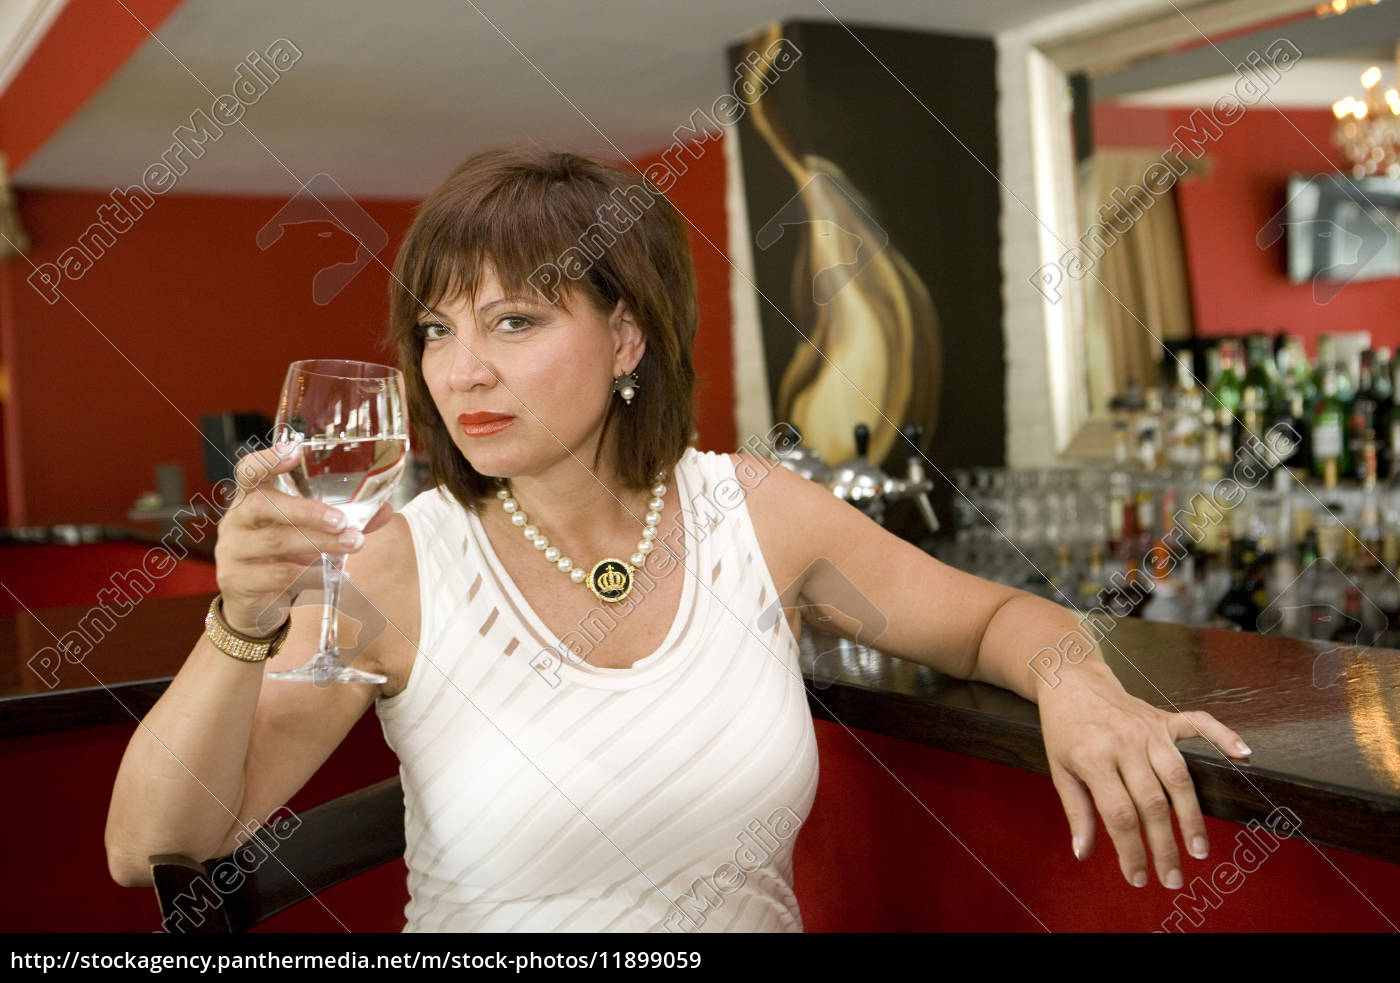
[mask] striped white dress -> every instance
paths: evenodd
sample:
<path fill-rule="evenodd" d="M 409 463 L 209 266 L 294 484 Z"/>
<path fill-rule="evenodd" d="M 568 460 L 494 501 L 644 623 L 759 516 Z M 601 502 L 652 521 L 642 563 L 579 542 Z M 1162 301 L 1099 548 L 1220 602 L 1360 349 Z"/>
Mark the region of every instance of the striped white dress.
<path fill-rule="evenodd" d="M 687 548 L 684 568 L 673 562 L 664 576 L 685 576 L 682 596 L 672 628 L 657 650 L 626 669 L 598 668 L 571 656 L 608 627 L 611 611 L 560 640 L 540 621 L 501 566 L 477 517 L 435 487 L 404 506 L 417 554 L 422 617 L 419 649 L 404 691 L 375 705 L 387 742 L 399 758 L 404 795 L 409 901 L 405 931 L 645 932 L 650 931 L 802 931 L 801 918 L 792 888 L 792 850 L 815 796 L 818 774 L 816 741 L 799 668 L 797 640 L 774 605 L 778 593 L 759 548 L 731 458 L 688 448 L 675 470 Z"/>

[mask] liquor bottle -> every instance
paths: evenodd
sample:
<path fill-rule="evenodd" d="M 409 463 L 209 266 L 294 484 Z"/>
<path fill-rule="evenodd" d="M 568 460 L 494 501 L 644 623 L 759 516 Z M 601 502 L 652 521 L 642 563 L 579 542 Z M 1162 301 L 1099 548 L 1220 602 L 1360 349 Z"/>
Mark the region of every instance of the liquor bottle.
<path fill-rule="evenodd" d="M 1247 538 L 1232 542 L 1230 561 L 1230 583 L 1216 610 L 1217 615 L 1240 630 L 1251 631 L 1258 630 L 1260 616 L 1268 600 L 1257 566 L 1257 555 L 1255 543 Z"/>
<path fill-rule="evenodd" d="M 1337 369 L 1335 365 L 1325 370 L 1322 379 L 1321 392 L 1314 406 L 1310 423 L 1312 442 L 1311 455 L 1314 475 L 1325 478 L 1325 470 L 1329 461 L 1333 462 L 1338 473 L 1346 472 L 1350 463 L 1346 441 L 1346 406 L 1337 393 Z"/>
<path fill-rule="evenodd" d="M 1233 420 L 1239 408 L 1243 384 L 1243 380 L 1238 370 L 1239 348 L 1237 340 L 1227 338 L 1222 340 L 1219 347 L 1220 373 L 1212 388 L 1213 403 L 1217 409 L 1224 409 L 1228 415 L 1227 419 Z"/>
<path fill-rule="evenodd" d="M 1246 384 L 1242 391 L 1237 417 L 1238 422 L 1234 435 L 1235 445 L 1242 447 L 1263 439 L 1271 419 L 1271 402 L 1267 390 L 1257 386 Z"/>
<path fill-rule="evenodd" d="M 1156 470 L 1161 459 L 1161 454 L 1156 429 L 1150 427 L 1140 431 L 1138 435 L 1138 446 L 1136 460 L 1138 469 L 1143 472 L 1151 472 Z"/>
<path fill-rule="evenodd" d="M 1079 584 L 1077 609 L 1081 612 L 1088 612 L 1100 606 L 1100 593 L 1105 589 L 1107 578 L 1104 569 L 1104 545 L 1096 542 L 1090 545 L 1086 569 Z"/>
<path fill-rule="evenodd" d="M 1312 375 L 1314 388 L 1320 396 L 1322 390 L 1324 376 L 1327 370 L 1335 366 L 1336 360 L 1334 339 L 1328 334 L 1321 334 L 1317 342 L 1317 356 Z"/>
<path fill-rule="evenodd" d="M 1382 346 L 1375 349 L 1374 388 L 1380 399 L 1380 411 L 1387 416 L 1393 404 L 1394 395 L 1393 376 L 1393 363 L 1391 351 L 1388 347 Z"/>
<path fill-rule="evenodd" d="M 1124 525 L 1125 509 L 1130 493 L 1130 479 L 1125 465 L 1116 465 L 1109 475 L 1107 501 L 1107 545 L 1111 553 L 1117 553 L 1121 548 L 1121 544 L 1124 537 Z"/>
<path fill-rule="evenodd" d="M 1280 388 L 1280 381 L 1268 336 L 1259 333 L 1249 335 L 1247 342 L 1246 370 L 1242 385 L 1246 390 L 1252 387 L 1263 391 L 1266 412 L 1272 409 Z"/>
<path fill-rule="evenodd" d="M 1355 394 L 1355 389 L 1351 367 L 1348 361 L 1338 358 L 1334 364 L 1337 375 L 1337 393 L 1343 403 L 1349 405 Z"/>
<path fill-rule="evenodd" d="M 1285 398 L 1271 420 L 1270 429 L 1295 441 L 1292 454 L 1282 457 L 1280 465 L 1300 477 L 1311 468 L 1310 427 L 1303 395 L 1295 390 Z"/>
<path fill-rule="evenodd" d="M 1324 459 L 1324 490 L 1314 527 L 1316 534 L 1319 557 L 1335 565 L 1341 562 L 1344 554 L 1347 529 L 1342 517 L 1344 513 L 1344 505 L 1338 498 L 1338 464 L 1335 456 Z"/>
<path fill-rule="evenodd" d="M 1378 433 L 1386 448 L 1384 462 L 1387 466 L 1387 475 L 1393 480 L 1400 468 L 1400 356 L 1391 361 L 1392 380 L 1391 385 L 1392 396 L 1389 409 L 1386 413 L 1383 428 L 1378 429 Z"/>
<path fill-rule="evenodd" d="M 1344 403 L 1349 403 L 1354 393 L 1348 367 L 1337 357 L 1334 339 L 1330 335 L 1324 334 L 1319 337 L 1318 346 L 1318 357 L 1313 375 L 1315 387 L 1320 395 L 1325 374 L 1330 369 L 1335 370 L 1337 377 L 1337 393 Z"/>
<path fill-rule="evenodd" d="M 1381 475 L 1390 475 L 1392 466 L 1387 429 L 1391 414 L 1395 405 L 1395 394 L 1393 382 L 1393 362 L 1390 348 L 1383 346 L 1376 349 L 1376 358 L 1374 382 L 1374 389 L 1379 397 L 1375 429 L 1378 440 L 1378 467 Z"/>
<path fill-rule="evenodd" d="M 1357 389 L 1350 403 L 1348 414 L 1347 446 L 1352 466 L 1349 472 L 1351 476 L 1359 480 L 1364 480 L 1367 460 L 1363 453 L 1363 443 L 1368 432 L 1377 432 L 1380 428 L 1379 414 L 1385 398 L 1384 392 L 1377 390 L 1375 380 L 1375 353 L 1369 349 L 1361 353 L 1360 370 Z"/>
<path fill-rule="evenodd" d="M 1286 341 L 1287 370 L 1281 374 L 1281 382 L 1287 392 L 1301 391 L 1306 405 L 1310 405 L 1317 395 L 1318 391 L 1312 376 L 1302 338 L 1296 335 L 1290 335 Z"/>
<path fill-rule="evenodd" d="M 1055 545 L 1056 565 L 1048 577 L 1049 598 L 1057 603 L 1062 603 L 1076 597 L 1078 585 L 1073 560 L 1073 551 L 1069 544 L 1062 541 Z"/>
<path fill-rule="evenodd" d="M 1350 584 L 1339 568 L 1341 541 L 1345 534 L 1345 528 L 1332 510 L 1324 508 L 1318 522 L 1316 539 L 1318 558 L 1306 571 L 1306 597 L 1309 620 L 1308 636 L 1314 639 L 1330 640 L 1335 631 L 1345 603 L 1345 590 Z"/>
<path fill-rule="evenodd" d="M 1300 565 L 1303 570 L 1307 570 L 1313 567 L 1320 558 L 1320 549 L 1316 529 L 1311 527 L 1305 533 L 1300 549 Z"/>
<path fill-rule="evenodd" d="M 1126 468 L 1129 458 L 1128 436 L 1129 426 L 1126 418 L 1119 418 L 1114 420 L 1112 426 L 1113 448 L 1113 456 L 1115 468 Z"/>
<path fill-rule="evenodd" d="M 1295 547 L 1287 534 L 1280 538 L 1278 553 L 1269 571 L 1266 587 L 1275 614 L 1269 625 L 1261 625 L 1261 630 L 1289 637 L 1306 637 L 1306 620 L 1305 603 L 1302 596 L 1302 570 L 1306 568 L 1308 544 L 1307 537 L 1300 546 Z M 1289 526 L 1287 518 L 1281 520 L 1281 524 Z"/>
<path fill-rule="evenodd" d="M 1228 469 L 1234 456 L 1235 447 L 1234 438 L 1234 422 L 1228 411 L 1223 407 L 1219 407 L 1216 412 L 1216 420 L 1218 457 L 1217 462 L 1223 470 Z"/>
<path fill-rule="evenodd" d="M 1338 643 L 1362 646 L 1369 645 L 1372 639 L 1365 624 L 1361 589 L 1354 584 L 1349 584 L 1343 589 L 1344 606 L 1341 617 L 1336 623 L 1328 639 Z"/>
<path fill-rule="evenodd" d="M 1181 467 L 1197 467 L 1201 461 L 1203 438 L 1201 423 L 1201 413 L 1206 395 L 1197 383 L 1192 371 L 1190 350 L 1181 350 L 1175 354 L 1175 384 L 1170 395 L 1168 458 L 1171 465 Z"/>

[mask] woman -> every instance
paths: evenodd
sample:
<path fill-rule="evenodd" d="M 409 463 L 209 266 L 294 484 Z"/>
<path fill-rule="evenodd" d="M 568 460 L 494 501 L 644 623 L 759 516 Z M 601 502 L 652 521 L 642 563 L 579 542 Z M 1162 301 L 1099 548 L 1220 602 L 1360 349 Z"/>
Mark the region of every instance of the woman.
<path fill-rule="evenodd" d="M 1030 669 L 1031 658 L 1077 625 L 1072 611 L 946 567 L 814 484 L 744 454 L 701 453 L 690 447 L 697 300 L 684 219 L 639 178 L 580 156 L 511 148 L 475 154 L 420 207 L 399 254 L 390 289 L 390 328 L 436 485 L 393 515 L 385 506 L 359 537 L 332 508 L 273 490 L 271 476 L 296 465 L 296 456 L 265 450 L 240 462 L 241 500 L 221 518 L 216 556 L 221 600 L 182 670 L 132 739 L 116 781 L 106 835 L 111 873 L 122 884 L 148 883 L 147 855 L 170 852 L 213 858 L 302 787 L 373 700 L 403 777 L 410 895 L 407 931 L 801 930 L 791 873 L 792 844 L 816 794 L 816 744 L 798 665 L 796 601 L 832 613 L 842 634 L 858 635 L 851 598 L 876 606 L 889 626 L 871 641 L 887 653 L 1011 689 L 1039 704 L 1048 758 L 1080 858 L 1093 849 L 1098 807 L 1130 884 L 1148 883 L 1145 830 L 1156 876 L 1169 889 L 1182 886 L 1172 811 L 1194 856 L 1206 856 L 1204 823 L 1176 739 L 1203 735 L 1232 754 L 1248 754 L 1236 734 L 1203 712 L 1168 714 L 1127 695 L 1097 654 L 1059 671 L 1054 687 Z M 389 628 L 354 650 L 356 665 L 388 677 L 381 686 L 262 685 L 262 611 L 288 608 L 288 587 L 321 550 L 352 553 L 353 585 Z M 302 665 L 318 643 L 316 610 L 298 606 L 268 667 Z M 747 490 L 737 508 L 706 508 L 734 478 Z M 223 629 L 256 639 L 231 649 Z M 771 617 L 781 595 L 786 618 Z"/>

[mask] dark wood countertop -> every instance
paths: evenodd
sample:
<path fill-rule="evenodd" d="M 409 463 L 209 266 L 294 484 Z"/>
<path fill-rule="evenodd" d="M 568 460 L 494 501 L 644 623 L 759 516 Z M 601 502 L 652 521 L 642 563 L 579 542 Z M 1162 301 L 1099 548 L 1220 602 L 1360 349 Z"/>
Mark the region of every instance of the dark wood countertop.
<path fill-rule="evenodd" d="M 1242 735 L 1254 753 L 1246 763 L 1226 759 L 1200 737 L 1180 742 L 1205 815 L 1238 822 L 1264 818 L 1278 806 L 1298 814 L 1301 835 L 1320 843 L 1400 864 L 1400 650 L 1336 648 L 1324 643 L 1130 620 L 1119 621 L 1104 646 L 1107 660 L 1127 690 L 1157 706 L 1207 710 Z M 77 626 L 90 607 L 54 608 L 0 615 L 0 737 L 139 720 L 159 697 L 199 637 L 211 594 L 169 598 L 148 598 L 118 620 L 80 664 L 62 663 L 52 688 L 25 664 L 38 652 Z M 1008 691 L 943 675 L 921 665 L 895 659 L 805 626 L 801 642 L 809 702 L 815 717 L 1048 775 L 1036 706 Z"/>
<path fill-rule="evenodd" d="M 135 721 L 141 719 L 156 702 L 199 639 L 212 593 L 172 597 L 149 597 L 107 622 L 94 617 L 92 605 L 49 608 L 0 614 L 0 726 L 0 737 Z M 29 661 L 82 624 L 84 636 L 99 640 L 95 648 L 76 663 L 65 661 L 51 668 L 44 667 L 54 659 L 53 652 L 44 653 L 31 669 Z"/>
<path fill-rule="evenodd" d="M 1201 737 L 1179 741 L 1205 815 L 1242 823 L 1267 817 L 1277 806 L 1289 808 L 1301 819 L 1300 834 L 1316 842 L 1400 864 L 1400 651 L 1332 646 L 1328 643 L 1125 619 L 1118 622 L 1103 644 L 1106 660 L 1127 691 L 1163 709 L 1206 710 L 1241 735 L 1254 753 L 1245 763 L 1226 758 Z M 890 657 L 807 627 L 802 636 L 802 663 L 814 717 L 1049 775 L 1035 705 L 1004 689 L 942 675 L 921 665 Z"/>

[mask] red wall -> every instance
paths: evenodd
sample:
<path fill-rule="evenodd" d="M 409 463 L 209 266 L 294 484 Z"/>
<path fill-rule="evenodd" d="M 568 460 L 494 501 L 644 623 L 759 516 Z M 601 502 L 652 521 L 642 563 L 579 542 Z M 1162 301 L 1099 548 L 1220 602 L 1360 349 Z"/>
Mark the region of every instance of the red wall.
<path fill-rule="evenodd" d="M 1250 109 L 1204 152 L 1211 168 L 1208 176 L 1182 178 L 1175 187 L 1191 284 L 1196 333 L 1208 336 L 1284 329 L 1304 336 L 1311 352 L 1319 333 L 1370 330 L 1373 345 L 1400 346 L 1400 320 L 1393 315 L 1400 306 L 1400 278 L 1351 282 L 1325 304 L 1315 302 L 1311 283 L 1293 284 L 1287 280 L 1284 241 L 1262 250 L 1255 245 L 1256 234 L 1284 204 L 1286 183 L 1291 173 L 1313 174 L 1345 171 L 1345 159 L 1332 141 L 1333 118 L 1329 110 L 1291 110 L 1283 114 L 1262 104 Z M 1097 146 L 1166 149 L 1173 143 L 1172 132 L 1189 118 L 1189 109 L 1132 108 L 1102 102 L 1094 110 L 1094 141 Z"/>
<path fill-rule="evenodd" d="M 312 276 L 326 264 L 353 256 L 354 240 L 331 223 L 295 226 L 267 251 L 258 250 L 254 235 L 285 200 L 171 195 L 161 198 L 82 278 L 61 284 L 68 299 L 51 305 L 26 282 L 31 267 L 22 259 L 0 264 L 0 327 L 14 395 L 6 407 L 10 524 L 120 521 L 140 492 L 154 488 L 153 465 L 166 461 L 182 462 L 191 493 L 205 487 L 199 416 L 238 408 L 273 414 L 286 365 L 294 359 L 327 356 L 383 361 L 395 356 L 379 345 L 387 314 L 387 272 L 412 215 L 413 202 L 361 202 L 390 238 L 381 254 L 324 307 L 312 300 Z M 717 140 L 667 194 L 694 224 L 692 247 L 699 278 L 701 325 L 695 360 L 700 378 L 698 427 L 703 450 L 735 447 L 727 263 L 718 250 L 726 244 L 723 155 Z M 34 246 L 28 255 L 35 264 L 53 261 L 94 220 L 105 195 L 28 189 L 19 193 L 20 212 Z"/>

